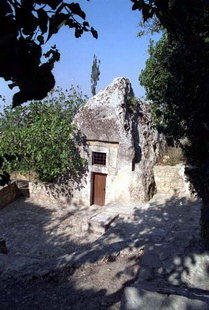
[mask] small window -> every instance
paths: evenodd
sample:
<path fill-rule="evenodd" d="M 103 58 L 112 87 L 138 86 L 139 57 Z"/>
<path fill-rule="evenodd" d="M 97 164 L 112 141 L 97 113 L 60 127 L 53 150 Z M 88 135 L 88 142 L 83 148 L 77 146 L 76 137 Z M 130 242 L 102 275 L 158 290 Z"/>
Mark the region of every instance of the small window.
<path fill-rule="evenodd" d="M 92 155 L 92 165 L 104 165 L 105 167 L 106 163 L 106 153 L 98 152 L 93 152 Z"/>

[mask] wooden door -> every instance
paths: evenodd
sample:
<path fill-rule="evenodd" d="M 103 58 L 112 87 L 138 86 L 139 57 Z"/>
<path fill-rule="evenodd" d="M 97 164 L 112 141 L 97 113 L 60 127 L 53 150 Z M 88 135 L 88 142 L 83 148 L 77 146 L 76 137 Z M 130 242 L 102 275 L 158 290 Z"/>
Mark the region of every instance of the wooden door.
<path fill-rule="evenodd" d="M 102 205 L 106 204 L 105 203 L 105 198 L 106 180 L 106 176 L 105 174 L 97 173 L 93 173 L 93 185 L 92 202 L 93 204 Z"/>

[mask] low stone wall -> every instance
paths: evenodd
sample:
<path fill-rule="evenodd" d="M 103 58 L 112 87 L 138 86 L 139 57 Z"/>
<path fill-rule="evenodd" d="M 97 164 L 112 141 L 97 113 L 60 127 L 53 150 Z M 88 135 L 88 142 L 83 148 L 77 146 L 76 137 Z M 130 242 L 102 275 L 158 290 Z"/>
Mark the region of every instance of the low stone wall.
<path fill-rule="evenodd" d="M 181 196 L 182 195 L 191 195 L 189 188 L 189 183 L 186 179 L 185 172 L 184 174 L 185 168 L 186 167 L 182 164 L 177 164 L 179 165 L 171 166 L 167 166 L 169 165 L 163 166 L 155 166 L 154 169 L 154 177 L 156 185 L 157 191 L 158 193 Z"/>
<path fill-rule="evenodd" d="M 83 204 L 82 198 L 83 198 L 78 188 L 78 200 L 75 200 L 73 189 L 73 185 L 69 182 L 69 186 L 48 183 L 34 182 L 29 182 L 29 187 L 30 199 L 33 203 L 38 204 L 45 204 L 50 205 L 53 207 L 57 207 L 61 205 L 65 205 L 73 203 L 78 205 Z M 156 185 L 157 192 L 163 194 L 182 196 L 191 196 L 189 188 L 189 182 L 187 182 L 184 174 L 185 168 L 184 164 L 179 164 L 175 166 L 155 166 L 153 170 L 154 170 L 154 177 Z"/>
<path fill-rule="evenodd" d="M 17 199 L 20 195 L 20 193 L 16 184 L 17 183 L 12 183 L 7 186 L 0 189 L 0 209 Z"/>
<path fill-rule="evenodd" d="M 34 182 L 29 182 L 29 191 L 30 199 L 33 203 L 40 204 L 44 204 L 53 206 L 57 207 L 56 206 L 67 204 L 71 202 L 71 198 L 64 194 L 62 196 L 62 190 L 61 186 L 48 183 Z"/>

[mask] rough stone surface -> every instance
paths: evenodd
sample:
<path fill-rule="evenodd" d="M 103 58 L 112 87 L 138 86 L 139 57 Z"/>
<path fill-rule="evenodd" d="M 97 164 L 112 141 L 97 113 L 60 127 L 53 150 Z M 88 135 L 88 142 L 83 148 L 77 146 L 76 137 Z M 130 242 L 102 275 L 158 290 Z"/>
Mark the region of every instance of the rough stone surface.
<path fill-rule="evenodd" d="M 96 233 L 104 233 L 115 219 L 118 217 L 118 214 L 110 214 L 106 212 L 103 212 L 99 213 L 90 218 L 88 222 L 89 226 L 88 224 L 89 231 Z"/>
<path fill-rule="evenodd" d="M 165 297 L 162 295 L 155 292 L 151 292 L 144 290 L 143 289 L 139 290 L 136 288 L 129 287 L 125 289 L 123 298 L 121 304 L 121 310 L 137 310 L 141 309 L 146 310 L 158 310 L 160 309 Z"/>
<path fill-rule="evenodd" d="M 164 166 L 156 165 L 154 168 L 154 177 L 156 185 L 157 191 L 158 193 L 172 195 L 183 196 L 187 195 L 190 196 L 189 183 L 186 179 L 184 172 L 186 167 L 182 164 L 177 164 L 179 165 L 171 166 Z"/>
<path fill-rule="evenodd" d="M 196 299 L 190 299 L 186 297 L 178 295 L 171 295 L 161 294 L 157 292 L 150 290 L 143 289 L 142 287 L 137 288 L 135 287 L 129 287 L 125 289 L 123 298 L 121 304 L 121 310 L 141 310 L 139 309 L 148 310 L 204 310 L 208 310 L 209 304 L 206 302 Z"/>
<path fill-rule="evenodd" d="M 91 184 L 93 172 L 102 173 L 107 175 L 106 183 L 105 204 L 116 202 L 124 203 L 137 202 L 148 200 L 154 194 L 155 188 L 153 173 L 153 165 L 155 164 L 163 145 L 163 141 L 160 135 L 153 128 L 151 120 L 151 116 L 148 105 L 142 102 L 137 103 L 133 101 L 134 97 L 130 82 L 124 78 L 116 78 L 109 86 L 89 100 L 83 109 L 79 111 L 75 118 L 75 123 L 80 131 L 86 138 L 88 151 L 81 154 L 88 160 L 88 171 L 82 181 L 82 186 L 73 195 L 73 201 L 80 201 L 89 206 L 91 199 Z M 92 152 L 101 152 L 106 153 L 106 166 L 92 165 Z"/>
<path fill-rule="evenodd" d="M 200 289 L 207 290 L 209 289 L 209 251 L 208 253 L 200 254 L 196 254 L 192 257 L 187 257 L 185 261 L 185 269 L 182 274 L 182 281 L 184 281 L 187 285 L 191 287 L 195 287 Z"/>
<path fill-rule="evenodd" d="M 16 183 L 12 183 L 0 189 L 0 209 L 4 207 L 16 199 L 20 196 L 20 192 L 18 190 Z"/>
<path fill-rule="evenodd" d="M 190 299 L 186 297 L 177 295 L 169 295 L 164 301 L 162 305 L 162 310 L 180 310 L 178 309 L 184 310 L 188 310 L 186 309 L 193 310 L 208 310 L 209 306 L 208 302 L 206 302 L 196 299 Z"/>
<path fill-rule="evenodd" d="M 58 207 L 61 205 L 68 205 L 71 200 L 71 195 L 67 195 L 70 194 L 70 189 L 69 187 L 67 191 L 66 188 L 66 184 L 60 185 L 56 184 L 56 181 L 55 183 L 39 182 L 35 181 L 37 182 L 29 182 L 29 191 L 30 201 L 33 201 L 34 203 L 39 204 L 53 205 L 53 207 Z M 68 184 L 67 187 L 69 186 L 70 188 L 70 184 Z M 64 189 L 64 195 L 63 192 L 63 187 Z"/>

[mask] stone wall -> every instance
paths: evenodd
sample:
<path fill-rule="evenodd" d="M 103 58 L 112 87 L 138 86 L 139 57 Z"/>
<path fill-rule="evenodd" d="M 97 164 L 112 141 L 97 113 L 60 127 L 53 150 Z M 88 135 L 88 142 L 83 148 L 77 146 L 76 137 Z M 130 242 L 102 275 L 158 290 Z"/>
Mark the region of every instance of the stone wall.
<path fill-rule="evenodd" d="M 60 186 L 55 184 L 36 182 L 29 182 L 29 190 L 30 200 L 36 204 L 42 204 L 54 206 L 54 207 L 69 203 L 71 202 L 70 197 L 65 194 L 62 195 Z"/>
<path fill-rule="evenodd" d="M 68 192 L 64 192 L 58 184 L 41 183 L 35 182 L 29 182 L 30 200 L 37 204 L 46 204 L 54 207 L 58 207 L 62 205 L 72 204 L 79 205 L 89 205 L 89 198 L 91 185 L 90 178 L 86 178 L 86 183 L 83 189 L 77 191 L 77 196 L 73 190 L 73 185 L 69 183 Z M 158 165 L 154 166 L 154 180 L 157 193 L 164 194 L 181 196 L 190 196 L 189 183 L 186 179 L 184 172 L 185 168 L 183 164 L 179 164 L 175 166 L 171 166 L 167 165 L 163 166 Z M 113 161 L 107 170 L 107 167 L 101 168 L 97 168 L 100 173 L 109 174 L 106 186 L 106 204 L 116 201 L 120 201 L 130 203 L 133 198 L 130 189 L 130 183 L 137 184 L 139 187 L 139 182 L 140 174 L 136 180 L 134 172 L 127 171 L 126 165 L 123 170 L 117 171 Z M 117 144 L 112 144 L 109 152 L 117 152 L 118 148 Z M 95 150 L 95 143 L 90 143 L 90 149 Z M 90 172 L 95 171 L 95 170 L 90 164 Z M 99 144 L 104 145 L 104 142 Z M 147 197 L 143 197 L 144 200 Z M 123 190 L 121 191 L 120 186 Z"/>
<path fill-rule="evenodd" d="M 159 193 L 173 195 L 190 195 L 189 184 L 184 173 L 186 167 L 182 164 L 177 164 L 179 165 L 171 166 L 167 166 L 169 165 L 163 166 L 155 166 L 154 169 L 154 177 L 156 185 L 157 191 Z"/>
<path fill-rule="evenodd" d="M 20 193 L 17 187 L 16 183 L 12 183 L 0 189 L 0 209 L 17 199 L 20 195 Z"/>

